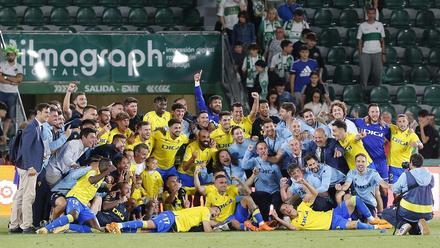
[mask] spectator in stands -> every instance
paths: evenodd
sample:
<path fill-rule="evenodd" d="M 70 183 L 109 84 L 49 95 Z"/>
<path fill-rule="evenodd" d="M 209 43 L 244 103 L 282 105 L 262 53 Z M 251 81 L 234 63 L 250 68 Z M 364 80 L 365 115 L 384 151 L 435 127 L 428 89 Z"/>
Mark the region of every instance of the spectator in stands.
<path fill-rule="evenodd" d="M 64 98 L 63 105 L 63 112 L 67 120 L 73 119 L 80 118 L 82 117 L 84 108 L 87 106 L 87 98 L 84 92 L 77 92 L 74 97 L 73 99 L 74 109 L 70 109 L 71 94 L 77 90 L 77 86 L 75 82 L 71 82 L 68 86 L 66 94 Z"/>
<path fill-rule="evenodd" d="M 6 104 L 8 108 L 6 113 L 7 115 L 3 121 L 4 126 L 3 135 L 6 136 L 12 123 L 13 123 L 16 118 L 16 108 L 18 97 L 18 86 L 23 80 L 23 66 L 17 63 L 16 59 L 20 54 L 18 49 L 14 45 L 9 45 L 3 50 L 6 60 L 0 63 L 0 100 Z"/>
<path fill-rule="evenodd" d="M 269 93 L 267 99 L 269 106 L 269 114 L 270 116 L 274 116 L 278 117 L 279 106 L 278 95 L 277 91 L 275 89 L 271 89 Z"/>
<path fill-rule="evenodd" d="M 277 11 L 275 8 L 270 8 L 272 9 L 269 9 L 266 16 L 261 22 L 258 29 L 258 36 L 259 44 L 264 48 L 266 48 L 269 43 L 274 39 L 275 39 L 275 33 L 277 28 L 282 26 L 278 16 Z"/>
<path fill-rule="evenodd" d="M 271 40 L 270 40 L 265 48 L 265 51 L 264 56 L 266 60 L 267 61 L 272 61 L 272 57 L 276 54 L 282 52 L 281 43 L 285 38 L 285 35 L 283 27 L 277 27 L 275 31 L 275 37 Z"/>
<path fill-rule="evenodd" d="M 281 79 L 278 78 L 276 82 L 275 83 L 275 90 L 278 96 L 278 105 L 280 105 L 281 107 L 282 104 L 287 102 L 294 103 L 296 102 L 294 96 L 292 96 L 289 92 L 285 90 L 285 82 Z"/>
<path fill-rule="evenodd" d="M 301 38 L 293 44 L 292 55 L 295 60 L 299 59 L 299 51 L 302 46 L 307 45 L 307 42 L 306 37 L 308 34 L 313 32 L 311 29 L 307 28 L 305 29 L 303 29 L 301 33 Z"/>
<path fill-rule="evenodd" d="M 286 83 L 288 82 L 289 78 L 289 72 L 294 60 L 291 54 L 293 47 L 293 43 L 289 40 L 283 40 L 281 43 L 281 47 L 282 51 L 279 53 L 275 54 L 270 62 L 270 71 L 274 73 L 282 80 Z"/>
<path fill-rule="evenodd" d="M 280 120 L 277 116 L 271 115 L 270 110 L 269 102 L 268 101 L 264 99 L 260 99 L 259 104 L 259 114 L 258 116 L 253 123 L 252 128 L 252 132 L 251 137 L 257 136 L 261 141 L 263 137 L 262 128 L 263 121 L 268 118 L 272 120 L 274 124 L 276 124 L 280 122 Z"/>
<path fill-rule="evenodd" d="M 257 72 L 255 67 L 255 63 L 259 60 L 263 60 L 263 58 L 259 53 L 259 49 L 258 45 L 254 44 L 250 46 L 249 47 L 249 52 L 248 56 L 245 57 L 242 67 L 242 71 L 243 77 L 245 80 L 245 84 L 247 88 L 251 88 L 254 86 L 254 82 Z"/>
<path fill-rule="evenodd" d="M 234 61 L 234 66 L 236 70 L 236 71 L 240 71 L 242 67 L 246 54 L 245 55 L 244 50 L 243 43 L 240 41 L 236 41 L 233 45 L 232 57 Z"/>
<path fill-rule="evenodd" d="M 320 50 L 317 46 L 317 37 L 315 33 L 310 33 L 308 34 L 307 34 L 305 39 L 306 41 L 306 46 L 308 47 L 309 51 L 309 58 L 312 59 L 316 60 L 318 64 L 319 70 L 318 69 L 320 80 L 321 84 L 322 83 L 324 82 L 323 78 L 323 74 L 324 68 L 325 67 L 324 60 L 321 54 Z"/>
<path fill-rule="evenodd" d="M 286 36 L 287 40 L 288 39 L 294 43 L 300 40 L 303 29 L 307 29 L 309 28 L 309 24 L 304 20 L 304 10 L 302 9 L 297 9 L 294 11 L 294 15 L 292 19 L 287 22 L 284 23 L 284 28 Z"/>
<path fill-rule="evenodd" d="M 325 97 L 321 92 L 320 90 L 316 89 L 315 89 L 313 93 L 312 100 L 304 105 L 304 109 L 310 109 L 316 117 L 320 119 L 324 122 L 327 120 L 327 116 L 329 112 L 329 107 L 327 103 L 325 101 Z"/>
<path fill-rule="evenodd" d="M 260 25 L 265 15 L 267 16 L 266 7 L 266 0 L 247 0 L 247 10 L 249 13 L 249 21 L 253 23 L 257 29 Z"/>
<path fill-rule="evenodd" d="M 245 11 L 241 11 L 238 15 L 239 19 L 238 23 L 234 25 L 231 40 L 231 44 L 235 44 L 237 40 L 238 41 L 242 42 L 243 46 L 247 48 L 252 44 L 256 44 L 256 39 L 255 28 L 254 24 L 248 21 L 248 13 Z"/>
<path fill-rule="evenodd" d="M 282 22 L 287 22 L 291 20 L 293 18 L 295 10 L 302 7 L 300 4 L 296 3 L 296 0 L 287 0 L 286 3 L 278 7 L 278 13 L 279 17 L 284 21 Z"/>
<path fill-rule="evenodd" d="M 290 70 L 291 75 L 290 76 L 290 91 L 293 96 L 294 94 L 296 106 L 300 106 L 301 92 L 304 86 L 310 83 L 310 74 L 318 69 L 318 65 L 316 60 L 308 58 L 310 53 L 307 46 L 302 46 L 300 49 L 300 59 L 294 62 Z"/>
<path fill-rule="evenodd" d="M 124 111 L 129 115 L 130 119 L 129 123 L 129 127 L 133 132 L 137 129 L 135 129 L 137 123 L 141 121 L 142 121 L 142 117 L 139 113 L 138 115 L 138 101 L 136 98 L 132 97 L 127 97 L 124 101 Z"/>
<path fill-rule="evenodd" d="M 231 38 L 234 25 L 238 23 L 239 20 L 238 15 L 240 11 L 244 11 L 247 9 L 247 5 L 245 0 L 221 0 L 218 5 L 218 9 L 217 16 L 219 17 L 219 21 L 221 26 L 221 30 L 225 32 L 229 36 L 229 40 Z"/>
<path fill-rule="evenodd" d="M 312 72 L 310 75 L 310 84 L 308 84 L 302 89 L 301 106 L 303 106 L 307 103 L 312 101 L 313 99 L 314 92 L 318 90 L 321 93 L 323 101 L 328 104 L 331 104 L 330 98 L 328 94 L 327 93 L 325 86 L 320 81 L 320 77 L 318 72 Z"/>
<path fill-rule="evenodd" d="M 267 63 L 263 60 L 259 60 L 255 63 L 255 67 L 257 72 L 254 83 L 254 92 L 258 92 L 259 93 L 261 98 L 266 98 L 268 94 L 269 83 L 268 72 Z M 249 106 L 251 106 L 253 101 L 252 97 L 248 96 Z"/>
<path fill-rule="evenodd" d="M 332 131 L 332 125 L 336 120 L 340 120 L 346 123 L 348 133 L 357 134 L 358 134 L 358 130 L 355 124 L 350 120 L 346 118 L 347 116 L 347 108 L 345 103 L 338 100 L 336 100 L 331 103 L 330 108 L 330 114 L 332 119 L 333 119 L 328 125 L 328 126 Z M 334 138 L 333 137 L 333 131 L 330 137 Z"/>
<path fill-rule="evenodd" d="M 418 117 L 419 125 L 415 130 L 415 131 L 423 145 L 423 149 L 420 149 L 419 152 L 424 158 L 429 159 L 434 159 L 438 158 L 438 152 L 436 149 L 438 146 L 439 139 L 439 135 L 438 131 L 429 124 L 429 116 L 428 118 L 429 112 L 424 109 L 418 113 Z"/>
<path fill-rule="evenodd" d="M 219 115 L 222 110 L 222 97 L 218 95 L 214 95 L 209 98 L 208 101 L 208 105 L 206 105 L 205 100 L 204 101 L 202 90 L 200 85 L 201 81 L 201 73 L 197 73 L 194 75 L 195 89 L 195 99 L 197 103 L 197 107 L 199 112 L 203 111 L 207 111 L 209 118 L 210 122 L 211 120 L 215 124 L 219 123 Z"/>
<path fill-rule="evenodd" d="M 383 68 L 383 63 L 385 59 L 385 42 L 384 44 L 385 33 L 384 28 L 382 23 L 375 20 L 376 14 L 376 8 L 368 8 L 367 12 L 368 20 L 360 24 L 357 34 L 358 44 L 358 51 L 360 55 L 360 84 L 366 89 L 368 85 L 368 80 L 371 76 L 372 85 L 380 85 Z"/>

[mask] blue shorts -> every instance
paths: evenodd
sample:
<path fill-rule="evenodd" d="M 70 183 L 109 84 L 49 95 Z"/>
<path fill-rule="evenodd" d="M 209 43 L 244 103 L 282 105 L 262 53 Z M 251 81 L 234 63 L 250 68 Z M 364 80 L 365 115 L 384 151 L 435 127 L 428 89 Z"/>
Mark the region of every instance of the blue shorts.
<path fill-rule="evenodd" d="M 183 187 L 194 187 L 194 177 L 186 174 L 180 173 L 178 173 L 178 176 L 181 181 Z"/>
<path fill-rule="evenodd" d="M 156 227 L 155 232 L 159 233 L 163 233 L 172 231 L 173 227 L 175 223 L 175 218 L 174 214 L 170 211 L 164 211 L 155 217 L 151 219 L 154 223 Z"/>
<path fill-rule="evenodd" d="M 233 218 L 234 219 L 240 223 L 244 223 L 245 221 L 249 219 L 249 214 L 248 209 L 243 207 L 240 202 L 237 202 L 236 208 L 234 213 Z"/>
<path fill-rule="evenodd" d="M 391 184 L 396 183 L 398 179 L 405 171 L 406 170 L 402 168 L 392 167 L 394 166 L 389 166 L 389 181 Z"/>
<path fill-rule="evenodd" d="M 388 181 L 388 167 L 387 162 L 385 159 L 384 161 L 380 161 L 372 162 L 369 166 L 370 169 L 375 169 L 379 174 L 384 181 Z"/>
<path fill-rule="evenodd" d="M 178 178 L 178 173 L 175 167 L 174 166 L 172 167 L 167 170 L 163 170 L 159 168 L 157 168 L 157 171 L 160 173 L 163 180 L 165 182 L 167 177 L 171 175 L 177 176 Z"/>
<path fill-rule="evenodd" d="M 66 213 L 68 214 L 73 211 L 75 211 L 78 213 L 78 217 L 77 221 L 79 224 L 83 224 L 88 221 L 92 219 L 96 218 L 94 213 L 86 206 L 81 203 L 77 198 L 73 197 L 68 197 L 67 200 Z"/>
<path fill-rule="evenodd" d="M 350 215 L 346 205 L 345 202 L 343 202 L 337 207 L 333 210 L 331 225 L 330 230 L 341 230 L 346 229 L 347 223 L 349 222 L 348 220 L 350 217 Z"/>

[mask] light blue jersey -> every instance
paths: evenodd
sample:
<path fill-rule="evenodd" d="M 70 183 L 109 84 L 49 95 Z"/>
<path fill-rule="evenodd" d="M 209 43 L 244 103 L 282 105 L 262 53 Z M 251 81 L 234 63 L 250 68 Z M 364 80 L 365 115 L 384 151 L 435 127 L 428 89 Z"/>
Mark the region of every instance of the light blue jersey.
<path fill-rule="evenodd" d="M 268 147 L 269 156 L 275 156 L 278 151 L 278 150 L 282 149 L 283 144 L 285 143 L 285 139 L 278 135 L 275 135 L 275 139 L 271 139 L 270 137 L 265 136 L 264 139 Z"/>
<path fill-rule="evenodd" d="M 319 169 L 317 173 L 313 173 L 308 168 L 306 172 L 307 173 L 311 174 L 320 180 L 320 186 L 316 189 L 318 193 L 328 192 L 329 188 L 330 187 L 335 187 L 333 186 L 339 183 L 344 182 L 345 178 L 344 174 L 338 170 L 334 168 L 324 164 L 319 164 Z"/>
<path fill-rule="evenodd" d="M 249 145 L 253 145 L 254 147 L 253 157 L 254 156 L 256 156 L 255 151 L 255 146 L 256 142 L 249 139 L 245 139 L 244 138 L 243 143 L 239 144 L 237 143 L 233 143 L 233 144 L 229 146 L 228 151 L 230 152 L 231 156 L 238 160 L 241 160 L 244 156 L 245 152 L 246 152 Z"/>
<path fill-rule="evenodd" d="M 293 193 L 294 195 L 298 195 L 301 199 L 303 199 L 306 193 L 306 192 L 303 185 L 295 182 L 293 178 L 292 179 L 292 184 L 289 188 L 289 191 Z M 304 174 L 304 179 L 312 186 L 316 189 L 317 188 L 319 188 L 321 183 L 320 180 L 311 174 L 306 174 L 305 176 Z"/>
<path fill-rule="evenodd" d="M 274 164 L 264 161 L 259 157 L 249 159 L 249 152 L 247 151 L 243 159 L 243 163 L 246 169 L 252 169 L 256 167 L 259 168 L 259 173 L 254 182 L 255 184 L 256 191 L 261 191 L 266 192 L 272 194 L 280 190 L 279 182 L 282 177 L 281 172 L 278 165 Z"/>
<path fill-rule="evenodd" d="M 367 168 L 365 172 L 361 175 L 356 169 L 351 170 L 348 172 L 346 182 L 352 183 L 352 187 L 356 190 L 356 195 L 360 197 L 364 203 L 376 207 L 377 203 L 375 196 L 375 191 L 377 186 L 378 187 L 380 182 L 383 181 L 378 172 L 375 170 Z"/>
<path fill-rule="evenodd" d="M 244 182 L 247 180 L 246 173 L 245 175 L 245 170 L 240 166 L 234 165 L 231 165 L 227 166 L 223 166 L 223 169 L 226 173 L 228 179 L 228 183 L 237 185 L 240 183 L 235 180 L 232 180 L 232 177 L 235 177 L 239 179 Z"/>
<path fill-rule="evenodd" d="M 301 120 L 298 122 L 300 123 L 301 131 L 303 132 L 307 132 L 314 137 L 315 131 L 317 128 L 321 128 L 324 129 L 326 135 L 329 137 L 331 136 L 331 131 L 328 126 L 317 121 L 316 122 L 314 126 L 312 126 L 308 125 L 305 121 Z"/>

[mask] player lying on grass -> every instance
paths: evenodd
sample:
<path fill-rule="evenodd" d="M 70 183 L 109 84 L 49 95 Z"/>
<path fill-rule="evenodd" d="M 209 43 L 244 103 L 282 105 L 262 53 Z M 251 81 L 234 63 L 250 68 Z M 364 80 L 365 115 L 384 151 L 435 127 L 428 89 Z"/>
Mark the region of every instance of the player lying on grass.
<path fill-rule="evenodd" d="M 87 205 L 94 197 L 98 189 L 101 185 L 107 175 L 116 170 L 116 168 L 108 158 L 101 158 L 101 160 L 90 163 L 92 169 L 79 179 L 75 185 L 69 192 L 66 197 L 67 201 L 67 205 L 65 211 L 66 215 L 61 216 L 44 227 L 37 230 L 37 234 L 46 234 L 50 232 L 57 233 L 63 232 L 68 230 L 83 233 L 88 233 L 92 232 L 92 228 L 97 231 L 104 231 L 104 228 L 100 227 L 94 213 L 89 208 Z M 74 222 L 78 224 L 71 224 Z"/>
<path fill-rule="evenodd" d="M 282 225 L 286 227 L 290 230 L 326 230 L 349 229 L 381 229 L 392 228 L 392 226 L 386 221 L 379 219 L 375 219 L 362 201 L 357 197 L 351 197 L 334 209 L 329 211 L 315 211 L 310 207 L 314 202 L 318 194 L 316 190 L 309 183 L 303 179 L 301 179 L 297 182 L 302 184 L 306 193 L 300 205 L 295 210 L 292 205 L 284 204 L 281 206 L 280 211 L 283 215 L 290 217 L 291 223 L 285 221 L 279 217 L 275 211 L 272 212 L 272 216 Z M 358 221 L 350 221 L 349 218 L 355 209 L 361 212 L 364 217 L 368 219 L 369 224 Z"/>
<path fill-rule="evenodd" d="M 196 227 L 203 225 L 203 230 L 206 232 L 212 232 L 210 221 L 218 217 L 220 212 L 220 208 L 216 206 L 211 207 L 197 207 L 184 209 L 176 211 L 165 211 L 147 221 L 138 220 L 119 223 L 114 222 L 106 225 L 106 230 L 111 233 L 131 232 L 140 228 L 150 230 L 157 233 L 174 232 L 187 232 Z"/>

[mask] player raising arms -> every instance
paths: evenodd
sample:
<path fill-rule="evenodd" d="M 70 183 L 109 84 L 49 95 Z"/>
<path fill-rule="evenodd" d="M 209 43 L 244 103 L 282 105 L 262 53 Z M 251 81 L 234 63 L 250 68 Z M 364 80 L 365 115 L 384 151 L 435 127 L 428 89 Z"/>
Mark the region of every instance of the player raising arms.
<path fill-rule="evenodd" d="M 216 206 L 212 206 L 210 207 L 197 207 L 184 209 L 176 211 L 165 211 L 147 221 L 137 220 L 120 223 L 116 223 L 114 222 L 106 225 L 106 230 L 109 232 L 118 234 L 125 231 L 132 232 L 133 228 L 135 230 L 140 228 L 150 230 L 157 233 L 174 232 L 189 232 L 193 227 L 197 227 L 202 224 L 204 232 L 211 232 L 212 228 L 210 224 L 210 221 L 218 217 L 220 213 L 220 208 Z"/>
<path fill-rule="evenodd" d="M 291 223 L 288 222 L 280 218 L 274 210 L 271 214 L 277 222 L 291 230 L 316 230 L 361 229 L 381 229 L 392 228 L 391 224 L 377 225 L 368 224 L 358 221 L 350 221 L 349 219 L 352 213 L 356 210 L 360 211 L 365 218 L 371 223 L 375 220 L 366 206 L 358 197 L 352 197 L 348 199 L 333 210 L 327 211 L 314 211 L 311 207 L 319 193 L 308 182 L 303 179 L 299 179 L 297 182 L 302 184 L 306 193 L 300 205 L 295 210 L 293 206 L 288 204 L 283 204 L 280 209 L 280 212 L 284 215 L 290 217 Z"/>

